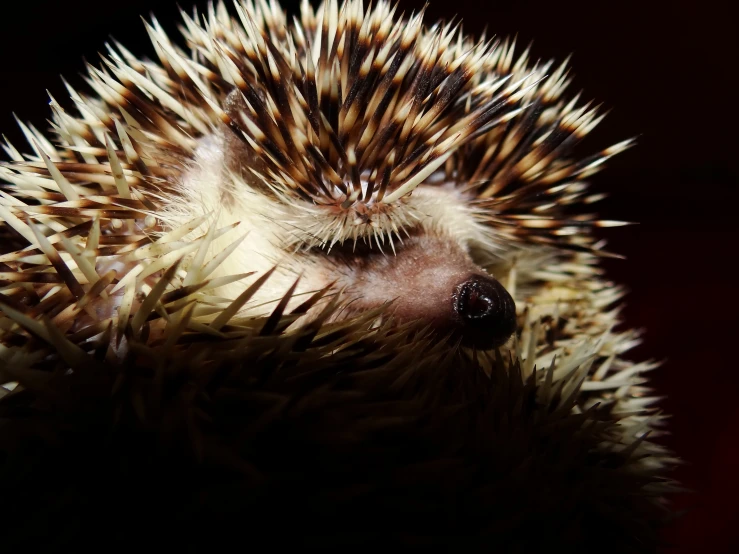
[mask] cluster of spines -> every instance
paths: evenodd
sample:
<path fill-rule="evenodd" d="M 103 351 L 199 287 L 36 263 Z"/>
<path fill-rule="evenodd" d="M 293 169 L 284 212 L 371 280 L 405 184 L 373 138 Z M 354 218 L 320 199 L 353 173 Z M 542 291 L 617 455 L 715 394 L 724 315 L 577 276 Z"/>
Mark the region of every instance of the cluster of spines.
<path fill-rule="evenodd" d="M 569 102 L 559 100 L 569 83 L 565 62 L 547 78 L 552 63 L 528 67 L 528 50 L 514 62 L 515 43 L 469 39 L 452 23 L 423 27 L 421 11 L 402 25 L 390 26 L 395 9 L 382 2 L 365 15 L 359 2 L 348 2 L 339 9 L 336 2 L 326 2 L 315 12 L 305 3 L 300 24 L 297 20 L 288 32 L 285 18 L 262 2 L 253 7 L 254 18 L 237 6 L 245 33 L 221 13 L 211 12 L 206 32 L 188 18 L 188 39 L 207 67 L 244 93 L 245 112 L 220 115 L 270 166 L 258 179 L 321 204 L 341 207 L 334 223 L 315 233 L 325 245 L 362 235 L 392 234 L 398 221 L 375 206 L 400 200 L 437 171 L 469 191 L 480 204 L 482 222 L 507 239 L 591 248 L 588 228 L 619 224 L 587 214 L 572 216 L 563 213 L 566 206 L 594 203 L 600 196 L 589 194 L 583 179 L 596 172 L 605 160 L 629 147 L 630 139 L 583 160 L 566 159 L 573 145 L 589 133 L 605 116 L 588 106 L 576 107 L 579 95 Z M 369 204 L 379 211 L 374 226 L 355 228 L 351 208 L 365 214 Z"/>
<path fill-rule="evenodd" d="M 573 368 L 568 375 L 555 376 L 554 364 L 540 371 L 498 356 L 487 375 L 471 364 L 461 365 L 424 338 L 389 357 L 368 335 L 366 344 L 356 343 L 329 356 L 321 356 L 341 344 L 344 333 L 316 337 L 305 331 L 290 346 L 270 332 L 258 337 L 237 326 L 208 349 L 207 340 L 194 341 L 190 355 L 167 359 L 165 349 L 138 344 L 137 364 L 101 371 L 55 344 L 75 370 L 67 374 L 24 371 L 25 394 L 41 397 L 45 402 L 21 409 L 23 425 L 0 437 L 0 450 L 15 452 L 3 462 L 17 470 L 47 453 L 39 444 L 65 445 L 73 461 L 86 459 L 87 447 L 95 448 L 99 460 L 149 462 L 151 445 L 174 445 L 175 456 L 165 464 L 166 475 L 197 459 L 198 472 L 189 471 L 189 491 L 206 492 L 209 482 L 202 474 L 216 474 L 218 483 L 238 478 L 238 486 L 226 488 L 241 502 L 267 487 L 298 480 L 307 486 L 288 490 L 298 502 L 315 488 L 324 502 L 328 490 L 332 508 L 353 499 L 357 508 L 370 509 L 364 499 L 410 489 L 389 507 L 400 512 L 440 518 L 440 529 L 426 522 L 420 528 L 443 534 L 447 525 L 474 533 L 495 532 L 496 540 L 506 536 L 510 505 L 523 498 L 515 516 L 534 520 L 517 522 L 521 528 L 535 521 L 556 522 L 547 542 L 558 539 L 569 517 L 593 509 L 598 523 L 607 523 L 619 545 L 639 546 L 647 552 L 655 538 L 651 533 L 666 515 L 657 501 L 671 486 L 657 475 L 641 468 L 641 440 L 622 443 L 617 422 L 600 419 L 594 407 L 578 412 L 577 401 L 587 369 Z M 479 507 L 469 520 L 449 517 L 439 492 Z M 8 489 L 28 495 L 43 506 L 56 489 L 36 489 L 27 481 L 13 481 Z M 21 394 L 0 403 L 0 414 L 6 421 L 18 419 Z M 136 464 L 114 463 L 104 471 L 106 479 L 128 479 Z M 74 482 L 87 482 L 87 468 L 75 463 L 75 474 L 63 473 Z M 101 437 L 124 438 L 103 454 Z M 63 443 L 71 430 L 84 439 L 81 453 L 79 443 Z M 159 479 L 159 465 L 144 465 L 149 479 Z M 386 527 L 362 520 L 358 526 L 382 533 Z M 558 502 L 554 514 L 542 509 L 537 502 Z M 279 444 L 302 455 L 281 457 Z M 250 344 L 260 356 L 238 357 Z M 209 495 L 198 496 L 198 514 L 208 514 L 202 503 Z M 39 336 L 53 344 L 58 340 L 38 329 Z M 425 491 L 433 491 L 434 506 L 426 504 Z M 54 419 L 47 418 L 48 406 L 54 406 Z M 411 521 L 401 521 L 407 533 Z M 264 449 L 265 440 L 277 443 Z M 223 348 L 241 342 L 241 348 Z M 40 427 L 44 436 L 32 435 Z"/>
<path fill-rule="evenodd" d="M 580 383 L 574 409 L 578 414 L 590 411 L 602 420 L 618 420 L 615 444 L 633 446 L 643 468 L 658 470 L 680 463 L 668 450 L 650 440 L 661 436 L 666 417 L 654 404 L 660 400 L 646 384 L 645 374 L 660 366 L 656 361 L 630 362 L 625 354 L 640 343 L 640 333 L 634 330 L 616 331 L 621 321 L 618 303 L 624 295 L 623 289 L 603 279 L 595 256 L 589 253 L 577 253 L 568 263 L 555 259 L 551 255 L 538 253 L 510 263 L 508 287 L 533 291 L 518 294 L 526 298 L 526 307 L 514 349 L 516 358 L 521 360 L 521 372 L 526 379 L 538 368 L 552 367 L 554 381 L 572 378 Z M 523 278 L 516 280 L 517 270 Z"/>
<path fill-rule="evenodd" d="M 627 140 L 584 160 L 568 160 L 570 149 L 603 119 L 596 109 L 560 100 L 569 82 L 565 62 L 548 75 L 553 62 L 529 67 L 529 51 L 514 59 L 515 41 L 471 40 L 453 23 L 423 26 L 423 11 L 406 19 L 395 19 L 396 8 L 382 1 L 366 13 L 360 1 L 326 2 L 315 11 L 305 2 L 300 19 L 290 23 L 277 4 L 236 2 L 237 19 L 232 19 L 222 3 L 211 7 L 201 23 L 183 13 L 189 53 L 171 42 L 156 21 L 146 25 L 161 64 L 138 60 L 122 46 L 110 47 L 102 68 L 89 67 L 88 83 L 98 96 L 95 100 L 69 88 L 81 117 L 72 117 L 52 100 L 55 132 L 66 146 L 61 152 L 34 130 L 24 127 L 39 160 L 45 153 L 70 184 L 65 191 L 76 191 L 75 183 L 98 184 L 105 194 L 126 198 L 124 190 L 111 187 L 117 165 L 148 192 L 148 199 L 157 198 L 155 183 L 170 189 L 183 161 L 191 158 L 199 137 L 225 124 L 261 162 L 245 170 L 254 174 L 249 181 L 260 183 L 297 209 L 326 208 L 323 225 L 309 233 L 321 246 L 375 235 L 377 244 L 411 225 L 393 205 L 435 174 L 434 182 L 454 182 L 467 191 L 481 223 L 501 239 L 592 249 L 589 228 L 613 224 L 589 214 L 568 215 L 566 208 L 594 203 L 600 196 L 589 194 L 584 179 L 598 170 L 604 161 L 632 144 Z M 224 110 L 224 98 L 228 94 L 238 94 L 238 111 Z M 8 145 L 13 160 L 24 159 Z"/>
<path fill-rule="evenodd" d="M 423 29 L 419 13 L 407 25 L 386 29 L 392 9 L 382 2 L 365 17 L 359 2 L 345 3 L 341 18 L 335 3 L 327 3 L 316 13 L 304 6 L 301 25 L 286 31 L 283 12 L 263 3 L 237 5 L 242 26 L 227 16 L 222 4 L 212 9 L 202 27 L 186 16 L 187 33 L 194 57 L 173 46 L 156 22 L 148 26 L 162 65 L 139 61 L 123 48 L 111 49 L 105 70 L 90 68 L 89 83 L 100 99 L 93 99 L 69 89 L 82 118 L 71 117 L 53 100 L 54 129 L 64 147 L 57 148 L 36 129 L 20 124 L 35 154 L 25 157 L 9 144 L 4 147 L 12 162 L 1 169 L 3 179 L 12 184 L 11 194 L 0 190 L 0 218 L 30 245 L 0 256 L 1 309 L 4 313 L 2 357 L 7 368 L 31 368 L 52 351 L 61 356 L 43 363 L 78 363 L 94 356 L 124 360 L 145 349 L 155 325 L 170 347 L 209 335 L 225 341 L 224 327 L 246 342 L 256 334 L 279 336 L 296 314 L 283 314 L 284 305 L 258 323 L 231 320 L 264 280 L 262 276 L 233 303 L 207 293 L 226 281 L 208 281 L 209 273 L 244 237 L 212 259 L 204 260 L 208 244 L 231 228 L 216 229 L 186 242 L 181 239 L 204 223 L 199 220 L 165 233 L 156 218 L 182 162 L 191 156 L 198 136 L 226 121 L 273 167 L 264 180 L 293 203 L 297 194 L 316 202 L 364 203 L 397 201 L 420 183 L 419 176 L 440 159 L 438 147 L 443 141 L 458 140 L 434 169 L 472 192 L 478 218 L 509 239 L 590 248 L 587 227 L 608 224 L 585 216 L 566 219 L 559 215 L 563 206 L 594 201 L 582 179 L 597 171 L 604 160 L 629 146 L 628 140 L 584 161 L 565 161 L 568 148 L 601 121 L 595 111 L 558 100 L 568 83 L 564 64 L 545 80 L 550 64 L 530 70 L 526 53 L 513 62 L 514 44 L 470 43 L 452 24 Z M 382 72 L 390 59 L 365 41 L 387 32 L 384 46 L 403 48 L 403 36 L 416 38 L 411 55 L 416 77 L 423 72 L 435 87 L 398 82 L 388 84 L 394 109 L 369 111 L 383 102 Z M 621 367 L 608 357 L 583 386 L 587 389 L 617 390 L 640 419 L 635 374 L 651 366 Z M 373 143 L 366 132 L 373 124 L 386 129 L 393 121 L 373 121 L 374 112 L 405 115 L 397 119 L 391 147 L 398 148 L 393 172 L 360 164 Z M 220 108 L 221 94 L 242 81 L 260 85 L 265 111 L 256 112 L 253 99 L 243 98 L 253 109 L 234 120 Z M 279 157 L 290 154 L 289 141 L 306 171 L 312 159 L 313 177 L 302 184 L 283 169 Z M 346 345 L 366 336 L 369 319 L 342 324 L 337 331 Z M 115 294 L 122 295 L 119 312 L 100 319 L 95 306 Z M 340 48 L 342 38 L 352 35 L 361 54 L 359 63 Z M 539 367 L 561 352 L 555 348 L 526 359 Z M 450 115 L 454 108 L 469 119 L 462 131 Z M 357 181 L 375 172 L 377 181 L 357 187 Z M 619 371 L 608 384 L 602 384 L 611 367 Z M 268 135 L 278 149 L 277 157 L 268 151 Z M 628 337 L 617 341 L 623 351 L 632 342 Z M 390 155 L 373 160 L 387 164 Z M 579 350 L 571 358 L 583 362 Z M 38 347 L 38 338 L 52 350 Z M 445 89 L 456 100 L 444 99 Z M 341 21 L 347 33 L 337 33 Z M 287 122 L 279 114 L 294 114 Z M 425 134 L 412 126 L 422 123 Z M 223 279 L 246 279 L 245 274 Z M 303 124 L 293 117 L 303 113 Z"/>

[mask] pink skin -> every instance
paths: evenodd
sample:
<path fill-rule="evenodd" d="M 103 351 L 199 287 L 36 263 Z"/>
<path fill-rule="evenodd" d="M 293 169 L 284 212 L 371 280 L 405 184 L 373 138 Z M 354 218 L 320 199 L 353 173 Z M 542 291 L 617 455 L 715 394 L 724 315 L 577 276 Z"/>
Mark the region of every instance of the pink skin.
<path fill-rule="evenodd" d="M 462 339 L 463 344 L 480 348 L 491 348 L 504 343 L 515 329 L 515 305 L 505 289 L 483 270 L 473 262 L 466 250 L 455 241 L 427 235 L 417 235 L 405 239 L 395 254 L 382 254 L 375 248 L 352 252 L 352 245 L 347 244 L 328 256 L 336 261 L 338 271 L 342 276 L 340 284 L 347 285 L 349 291 L 359 297 L 352 305 L 353 311 L 363 311 L 393 300 L 392 314 L 401 322 L 418 321 L 423 324 L 431 324 L 439 333 Z M 468 318 L 485 312 L 487 297 L 498 303 L 487 317 Z M 465 295 L 459 294 L 468 285 Z M 477 283 L 475 287 L 468 287 L 471 282 Z"/>

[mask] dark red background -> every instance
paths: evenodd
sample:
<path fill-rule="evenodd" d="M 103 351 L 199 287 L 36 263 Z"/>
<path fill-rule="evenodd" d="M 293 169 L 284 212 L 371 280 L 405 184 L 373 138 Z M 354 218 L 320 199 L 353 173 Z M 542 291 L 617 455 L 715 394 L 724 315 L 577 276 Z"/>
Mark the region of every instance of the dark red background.
<path fill-rule="evenodd" d="M 689 462 L 674 475 L 697 493 L 676 499 L 676 507 L 692 509 L 667 535 L 677 546 L 672 552 L 739 552 L 739 508 L 738 444 L 739 410 L 736 399 L 739 382 L 736 360 L 739 304 L 736 293 L 737 211 L 739 204 L 739 130 L 736 100 L 739 42 L 733 18 L 717 0 L 672 3 L 625 0 L 617 2 L 489 2 L 433 0 L 426 20 L 461 15 L 466 31 L 479 34 L 485 25 L 497 35 L 518 34 L 522 47 L 534 38 L 534 57 L 562 59 L 572 52 L 576 80 L 571 91 L 583 89 L 585 99 L 594 99 L 613 111 L 587 141 L 593 151 L 634 135 L 640 135 L 638 147 L 613 160 L 606 171 L 595 178 L 596 186 L 613 194 L 600 208 L 605 217 L 638 221 L 640 225 L 607 232 L 611 249 L 627 256 L 627 261 L 608 262 L 611 277 L 629 287 L 624 316 L 628 325 L 646 329 L 645 340 L 633 357 L 668 359 L 653 375 L 654 386 L 667 397 L 660 403 L 672 418 L 672 436 L 663 440 Z M 111 34 L 139 56 L 153 54 L 139 16 L 154 12 L 167 30 L 175 30 L 176 0 L 129 0 L 123 3 L 83 0 L 39 1 L 3 5 L 0 44 L 0 131 L 19 146 L 23 141 L 10 112 L 43 128 L 49 115 L 47 89 L 69 109 L 60 73 L 75 86 L 82 86 L 83 57 L 97 64 L 97 53 Z M 408 12 L 424 4 L 418 0 L 401 0 L 401 7 Z M 188 10 L 194 0 L 179 0 Z"/>

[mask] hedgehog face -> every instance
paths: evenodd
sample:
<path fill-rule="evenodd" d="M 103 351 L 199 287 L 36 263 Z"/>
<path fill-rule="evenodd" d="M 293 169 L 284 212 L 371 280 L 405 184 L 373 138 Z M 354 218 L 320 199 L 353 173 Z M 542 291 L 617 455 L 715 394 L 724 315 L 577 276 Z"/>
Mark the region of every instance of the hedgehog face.
<path fill-rule="evenodd" d="M 281 13 L 245 4 L 237 8 L 243 28 L 229 23 L 220 36 L 205 33 L 192 22 L 188 39 L 200 53 L 207 73 L 186 71 L 173 46 L 162 46 L 162 54 L 177 75 L 202 99 L 194 112 L 207 111 L 214 128 L 199 138 L 177 181 L 179 195 L 169 200 L 164 219 L 170 228 L 182 227 L 193 214 L 217 213 L 217 224 L 238 226 L 249 235 L 215 273 L 220 276 L 277 269 L 242 312 L 256 314 L 275 306 L 300 275 L 297 294 L 320 290 L 334 283 L 353 299 L 343 317 L 393 302 L 389 311 L 398 321 L 415 321 L 481 349 L 503 344 L 515 329 L 515 302 L 491 267 L 491 262 L 506 260 L 517 247 L 532 242 L 590 248 L 582 229 L 599 223 L 587 216 L 565 220 L 561 209 L 584 198 L 579 176 L 591 171 L 613 150 L 582 164 L 566 159 L 567 148 L 597 123 L 596 111 L 558 102 L 566 83 L 563 66 L 545 80 L 550 65 L 528 67 L 526 54 L 513 65 L 510 45 L 466 38 L 450 24 L 424 29 L 421 13 L 406 20 L 394 20 L 394 8 L 382 2 L 365 14 L 360 3 L 349 2 L 340 10 L 329 2 L 315 11 L 304 5 L 300 23 L 288 24 Z M 226 297 L 237 298 L 246 285 L 234 282 L 219 291 Z M 213 254 L 227 247 L 225 240 L 213 240 Z M 158 30 L 150 29 L 157 42 L 165 39 Z"/>
<path fill-rule="evenodd" d="M 219 133 L 204 138 L 193 163 L 183 174 L 182 189 L 194 204 L 219 213 L 219 224 L 237 224 L 248 233 L 247 238 L 217 272 L 219 276 L 252 271 L 267 271 L 275 262 L 279 267 L 252 302 L 258 306 L 255 312 L 280 299 L 300 274 L 299 293 L 319 290 L 333 284 L 344 290 L 352 300 L 340 316 L 345 318 L 392 303 L 388 311 L 398 322 L 416 322 L 465 345 L 485 349 L 503 345 L 516 328 L 515 301 L 501 283 L 470 256 L 470 244 L 484 240 L 484 229 L 476 223 L 469 205 L 473 198 L 453 182 L 444 182 L 440 172 L 415 188 L 412 193 L 393 204 L 378 203 L 376 193 L 365 202 L 351 203 L 339 190 L 337 203 L 318 205 L 299 198 L 271 197 L 265 183 L 254 178 L 254 168 L 265 165 L 229 128 L 223 128 Z M 350 224 L 355 236 L 348 238 L 325 236 L 332 225 L 342 230 Z M 233 284 L 222 289 L 222 293 L 236 297 L 243 289 L 243 285 Z M 366 177 L 360 179 L 365 195 L 368 187 Z M 233 101 L 229 97 L 226 104 L 233 116 Z M 213 247 L 216 252 L 226 246 L 216 242 Z"/>
<path fill-rule="evenodd" d="M 321 289 L 333 283 L 352 299 L 342 318 L 393 302 L 389 311 L 398 322 L 416 321 L 423 326 L 429 325 L 438 332 L 478 348 L 489 348 L 503 344 L 515 329 L 515 303 L 501 283 L 473 260 L 461 229 L 470 224 L 469 234 L 474 233 L 474 224 L 465 208 L 468 201 L 454 186 L 419 185 L 412 198 L 405 199 L 402 205 L 389 210 L 402 209 L 404 214 L 413 213 L 417 223 L 403 228 L 403 233 L 390 244 L 382 244 L 384 237 L 373 244 L 363 236 L 326 246 L 295 244 L 292 227 L 276 225 L 269 221 L 288 221 L 291 213 L 297 220 L 303 207 L 295 209 L 293 205 L 276 205 L 252 189 L 250 197 L 238 200 L 231 198 L 221 217 L 236 221 L 248 230 L 248 237 L 237 250 L 231 261 L 218 271 L 224 275 L 252 270 L 268 270 L 267 264 L 278 263 L 278 270 L 260 292 L 258 301 L 264 302 L 278 300 L 293 283 L 297 275 L 301 275 L 300 290 L 307 292 Z M 369 215 L 353 224 L 360 228 L 373 229 L 374 215 Z M 205 185 L 217 189 L 222 183 L 199 179 L 200 191 Z M 238 295 L 238 284 L 233 284 L 225 294 Z M 254 205 L 262 206 L 263 213 L 255 213 Z M 191 175 L 184 181 L 191 185 Z M 237 186 L 248 186 L 242 181 Z"/>
<path fill-rule="evenodd" d="M 234 315 L 256 317 L 299 306 L 307 294 L 330 289 L 343 291 L 349 303 L 332 317 L 339 320 L 386 306 L 382 316 L 419 324 L 472 347 L 487 349 L 503 344 L 516 328 L 516 307 L 507 284 L 515 269 L 519 249 L 538 248 L 538 254 L 599 250 L 589 231 L 606 223 L 577 209 L 596 200 L 582 180 L 597 171 L 605 159 L 629 146 L 629 140 L 581 161 L 570 157 L 571 148 L 603 118 L 594 110 L 560 99 L 568 83 L 564 64 L 555 70 L 552 63 L 529 65 L 527 52 L 514 61 L 512 43 L 468 38 L 453 23 L 423 26 L 423 11 L 406 19 L 395 18 L 395 7 L 381 1 L 367 12 L 359 1 L 302 6 L 300 19 L 290 23 L 276 4 L 237 2 L 235 19 L 221 6 L 212 9 L 202 24 L 184 15 L 189 54 L 173 44 L 156 23 L 148 27 L 160 64 L 138 60 L 121 47 L 111 48 L 104 72 L 91 67 L 89 83 L 99 97 L 92 99 L 71 90 L 82 117 L 71 117 L 52 100 L 62 150 L 28 129 L 36 156 L 26 160 L 10 148 L 18 164 L 3 176 L 40 205 L 10 204 L 0 214 L 34 248 L 57 259 L 55 269 L 77 299 L 85 289 L 79 283 L 112 272 L 110 295 L 96 313 L 117 318 L 120 333 L 138 308 L 156 309 L 148 295 L 169 273 L 186 288 L 209 287 L 195 313 L 218 327 Z M 82 248 L 63 242 L 89 231 L 92 242 Z M 5 262 L 22 263 L 28 252 L 2 257 Z M 54 254 L 51 239 L 71 250 Z M 314 317 L 321 309 L 313 305 L 303 316 Z M 5 273 L 22 281 L 21 269 Z M 148 315 L 133 315 L 140 328 Z M 64 239 L 50 236 L 66 228 Z M 24 223 L 34 213 L 40 220 Z"/>

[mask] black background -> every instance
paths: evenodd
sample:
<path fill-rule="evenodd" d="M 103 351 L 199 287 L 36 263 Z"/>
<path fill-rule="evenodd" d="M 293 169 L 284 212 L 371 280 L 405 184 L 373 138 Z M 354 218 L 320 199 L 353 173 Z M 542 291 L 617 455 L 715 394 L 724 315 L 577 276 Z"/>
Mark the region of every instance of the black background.
<path fill-rule="evenodd" d="M 676 499 L 675 506 L 692 510 L 666 536 L 677 545 L 673 552 L 738 552 L 739 443 L 738 369 L 734 355 L 739 337 L 736 265 L 739 194 L 738 122 L 736 102 L 739 40 L 732 15 L 717 0 L 673 3 L 624 0 L 617 2 L 482 2 L 433 0 L 426 21 L 460 15 L 466 31 L 478 35 L 486 24 L 491 34 L 518 35 L 522 48 L 533 39 L 533 57 L 564 59 L 570 52 L 576 78 L 569 93 L 582 89 L 584 96 L 614 110 L 583 145 L 594 151 L 638 134 L 638 146 L 611 161 L 608 168 L 593 180 L 598 190 L 612 193 L 600 208 L 604 217 L 640 222 L 635 226 L 605 232 L 611 249 L 626 256 L 628 260 L 607 262 L 611 278 L 629 287 L 624 316 L 627 325 L 646 329 L 645 341 L 631 357 L 666 359 L 666 364 L 651 375 L 658 394 L 667 395 L 660 405 L 673 416 L 670 423 L 673 435 L 663 440 L 688 462 L 674 475 L 696 493 Z M 74 87 L 82 87 L 83 58 L 97 65 L 105 41 L 112 35 L 138 56 L 154 55 L 140 17 L 155 13 L 166 30 L 174 33 L 179 22 L 175 0 L 129 0 L 123 3 L 78 0 L 2 3 L 0 41 L 0 131 L 22 150 L 27 149 L 11 113 L 43 130 L 50 114 L 46 89 L 67 109 L 73 109 L 59 76 L 63 74 Z M 407 13 L 424 5 L 420 0 L 400 0 Z M 179 0 L 188 11 L 194 0 Z"/>

